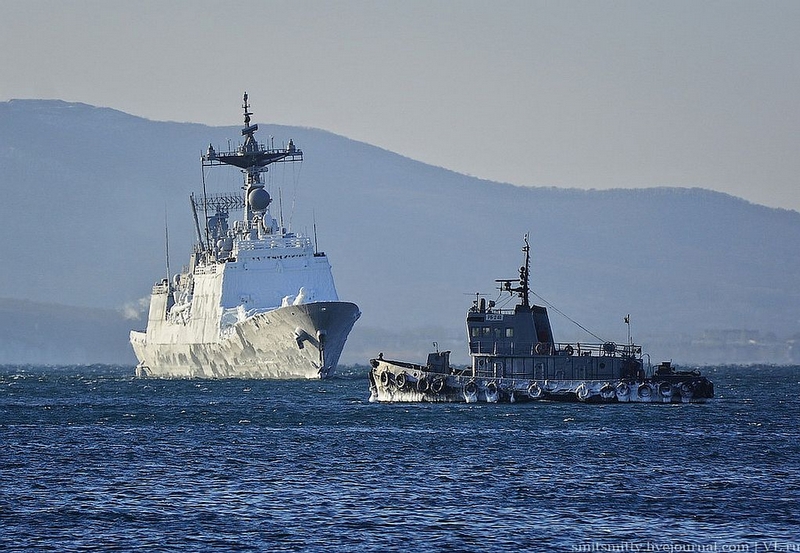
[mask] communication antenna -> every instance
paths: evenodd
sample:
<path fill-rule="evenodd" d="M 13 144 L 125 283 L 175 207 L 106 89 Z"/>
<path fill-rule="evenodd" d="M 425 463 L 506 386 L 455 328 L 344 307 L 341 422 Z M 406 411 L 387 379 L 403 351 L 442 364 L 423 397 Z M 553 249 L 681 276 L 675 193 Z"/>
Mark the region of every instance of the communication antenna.
<path fill-rule="evenodd" d="M 193 192 L 190 196 L 190 201 L 198 239 L 200 246 L 201 251 L 205 251 L 205 246 L 200 228 L 199 223 L 195 198 Z"/>
<path fill-rule="evenodd" d="M 282 188 L 278 187 L 279 207 L 279 215 L 281 232 L 283 233 L 284 231 L 284 223 L 282 205 Z"/>
<path fill-rule="evenodd" d="M 170 283 L 170 277 L 171 273 L 170 269 L 169 252 L 169 238 L 168 229 L 167 208 L 165 203 L 164 220 L 165 218 L 165 246 L 166 268 L 166 274 L 167 282 Z"/>
<path fill-rule="evenodd" d="M 523 251 L 525 255 L 525 265 L 520 268 L 520 280 L 519 278 L 522 299 L 524 307 L 530 307 L 529 295 L 530 291 L 529 283 L 530 275 L 530 255 L 529 234 L 525 232 L 524 239 L 524 244 Z"/>
<path fill-rule="evenodd" d="M 315 211 L 312 211 L 313 228 L 314 238 L 314 242 L 315 254 L 319 252 L 317 238 L 317 231 L 315 215 Z"/>
<path fill-rule="evenodd" d="M 206 188 L 205 176 L 205 172 L 201 156 L 201 173 L 202 177 L 203 197 L 203 204 L 205 227 L 206 243 L 207 241 L 209 252 L 211 249 L 211 245 L 210 232 L 208 224 L 209 219 L 208 214 L 208 200 Z M 202 240 L 201 243 L 202 246 Z"/>
<path fill-rule="evenodd" d="M 627 327 L 627 331 L 628 345 L 633 345 L 631 334 L 630 315 L 631 314 L 627 314 L 624 318 L 624 321 Z"/>

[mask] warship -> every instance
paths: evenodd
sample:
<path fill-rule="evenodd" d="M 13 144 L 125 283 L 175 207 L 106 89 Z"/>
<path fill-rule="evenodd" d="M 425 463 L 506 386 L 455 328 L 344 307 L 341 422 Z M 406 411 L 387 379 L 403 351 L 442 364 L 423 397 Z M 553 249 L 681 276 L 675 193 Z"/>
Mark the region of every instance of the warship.
<path fill-rule="evenodd" d="M 339 301 L 328 259 L 324 252 L 319 252 L 309 236 L 289 231 L 271 215 L 272 198 L 262 177 L 272 164 L 303 162 L 303 152 L 291 141 L 280 149 L 260 143 L 254 137 L 259 125 L 253 124 L 247 92 L 243 96 L 244 126 L 241 131 L 243 142 L 237 148 L 219 152 L 211 144 L 201 158 L 203 192 L 201 197 L 189 196 L 197 238 L 187 266 L 179 274 L 159 280 L 152 289 L 146 331 L 130 331 L 130 342 L 138 360 L 136 374 L 141 377 L 215 378 L 327 378 L 334 372 L 348 335 L 361 313 L 355 303 Z M 243 173 L 242 192 L 209 194 L 206 190 L 206 172 L 220 166 L 234 167 Z M 228 222 L 231 211 L 243 211 L 242 219 Z"/>
<path fill-rule="evenodd" d="M 625 345 L 607 341 L 595 343 L 564 343 L 555 341 L 546 307 L 530 304 L 530 246 L 526 235 L 524 241 L 524 264 L 519 270 L 519 278 L 497 280 L 500 295 L 497 300 L 488 302 L 478 294 L 467 314 L 466 321 L 471 366 L 459 368 L 450 365 L 450 351 L 436 351 L 429 354 L 425 365 L 385 359 L 382 354 L 371 360 L 369 373 L 370 401 L 389 402 L 508 402 L 549 400 L 594 403 L 625 403 L 642 402 L 673 403 L 702 402 L 714 396 L 713 383 L 696 371 L 676 370 L 669 361 L 652 368 L 647 354 L 629 338 Z M 513 301 L 515 295 L 519 300 L 513 309 L 498 308 L 498 303 Z M 630 317 L 626 316 L 625 321 L 630 333 Z"/>

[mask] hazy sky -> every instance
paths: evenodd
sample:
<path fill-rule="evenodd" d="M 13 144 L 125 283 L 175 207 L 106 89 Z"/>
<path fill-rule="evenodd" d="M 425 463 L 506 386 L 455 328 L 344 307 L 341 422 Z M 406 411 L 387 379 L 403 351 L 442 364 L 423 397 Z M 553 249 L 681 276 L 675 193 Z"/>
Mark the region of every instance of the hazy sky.
<path fill-rule="evenodd" d="M 0 101 L 16 98 L 54 98 L 110 107 L 152 119 L 240 125 L 242 91 L 248 90 L 256 121 L 321 128 L 423 161 L 479 177 L 523 185 L 593 188 L 669 186 L 697 186 L 727 192 L 757 203 L 800 211 L 800 1 L 466 1 L 195 1 L 69 1 L 3 0 L 0 22 Z"/>

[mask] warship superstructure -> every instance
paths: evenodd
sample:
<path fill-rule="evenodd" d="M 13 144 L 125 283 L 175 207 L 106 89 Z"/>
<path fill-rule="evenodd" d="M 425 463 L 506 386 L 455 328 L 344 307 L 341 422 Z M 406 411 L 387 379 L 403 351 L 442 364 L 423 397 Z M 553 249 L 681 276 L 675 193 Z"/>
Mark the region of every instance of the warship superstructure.
<path fill-rule="evenodd" d="M 248 96 L 245 92 L 243 104 L 244 113 L 243 144 L 230 151 L 217 151 L 211 144 L 201 159 L 203 179 L 203 195 L 189 197 L 198 238 L 187 267 L 173 277 L 158 281 L 152 290 L 146 331 L 131 331 L 130 340 L 139 362 L 135 372 L 140 376 L 206 378 L 326 378 L 334 372 L 349 333 L 361 313 L 354 303 L 339 301 L 327 255 L 317 250 L 310 237 L 286 230 L 271 214 L 272 198 L 262 177 L 273 163 L 301 162 L 304 154 L 291 140 L 282 148 L 268 147 L 255 139 L 257 125 L 252 123 Z M 244 182 L 241 194 L 208 194 L 205 189 L 205 172 L 219 166 L 235 167 L 241 171 Z M 243 211 L 243 219 L 229 222 L 230 211 Z"/>
<path fill-rule="evenodd" d="M 714 396 L 713 384 L 696 370 L 686 371 L 676 370 L 669 361 L 652 368 L 648 357 L 646 366 L 641 347 L 630 340 L 623 345 L 607 341 L 596 343 L 561 343 L 555 341 L 546 307 L 530 304 L 530 247 L 526 235 L 523 249 L 526 263 L 519 269 L 519 278 L 498 280 L 500 295 L 497 301 L 487 301 L 478 295 L 467 313 L 466 321 L 471 367 L 459 368 L 450 365 L 448 350 L 429 353 L 426 365 L 384 359 L 383 354 L 371 360 L 370 381 L 371 401 L 394 402 L 509 402 L 539 400 L 574 401 L 593 403 L 628 402 L 688 403 L 704 401 Z M 496 303 L 515 295 L 520 301 L 513 309 L 500 309 Z"/>

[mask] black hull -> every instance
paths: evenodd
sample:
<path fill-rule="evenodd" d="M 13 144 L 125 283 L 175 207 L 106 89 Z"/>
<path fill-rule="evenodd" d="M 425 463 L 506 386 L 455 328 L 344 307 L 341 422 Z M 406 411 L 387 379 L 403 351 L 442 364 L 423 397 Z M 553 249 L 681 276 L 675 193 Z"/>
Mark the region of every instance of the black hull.
<path fill-rule="evenodd" d="M 421 367 L 409 364 L 378 359 L 372 361 L 373 367 L 369 373 L 371 400 L 382 402 L 512 403 L 538 401 L 576 402 L 595 404 L 624 403 L 692 403 L 703 402 L 714 397 L 713 384 L 705 377 L 692 373 L 661 375 L 638 379 L 598 380 L 547 380 L 543 381 L 505 378 L 474 377 L 470 375 L 427 371 Z"/>

